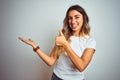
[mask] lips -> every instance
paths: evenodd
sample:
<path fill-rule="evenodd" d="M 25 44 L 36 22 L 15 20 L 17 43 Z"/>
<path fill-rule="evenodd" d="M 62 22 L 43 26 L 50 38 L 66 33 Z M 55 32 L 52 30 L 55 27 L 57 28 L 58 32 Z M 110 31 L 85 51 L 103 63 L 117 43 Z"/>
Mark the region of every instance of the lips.
<path fill-rule="evenodd" d="M 71 27 L 72 29 L 76 29 L 77 27 L 77 25 L 72 25 Z"/>

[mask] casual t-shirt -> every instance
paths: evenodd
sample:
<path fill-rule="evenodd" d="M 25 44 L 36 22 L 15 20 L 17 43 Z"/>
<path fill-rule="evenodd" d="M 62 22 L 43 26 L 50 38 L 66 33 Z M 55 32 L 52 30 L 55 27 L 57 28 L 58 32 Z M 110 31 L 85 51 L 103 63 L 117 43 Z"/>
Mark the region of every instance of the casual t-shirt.
<path fill-rule="evenodd" d="M 83 80 L 84 79 L 84 75 L 82 71 L 81 73 L 74 65 L 69 58 L 66 53 L 62 53 L 59 57 L 54 67 L 54 73 L 60 78 L 64 80 Z M 82 37 L 78 37 L 72 36 L 70 38 L 71 41 L 70 45 L 74 52 L 80 57 L 82 56 L 83 52 L 85 49 L 86 48 L 91 48 L 96 49 L 96 43 L 95 39 L 89 36 Z"/>

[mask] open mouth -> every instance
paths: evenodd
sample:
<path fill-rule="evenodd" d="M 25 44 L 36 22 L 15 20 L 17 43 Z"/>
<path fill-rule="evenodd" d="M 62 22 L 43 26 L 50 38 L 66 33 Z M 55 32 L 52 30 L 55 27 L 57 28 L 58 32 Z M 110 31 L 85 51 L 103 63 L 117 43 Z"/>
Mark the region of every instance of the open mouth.
<path fill-rule="evenodd" d="M 76 29 L 77 27 L 77 25 L 72 25 L 71 27 L 72 29 Z"/>

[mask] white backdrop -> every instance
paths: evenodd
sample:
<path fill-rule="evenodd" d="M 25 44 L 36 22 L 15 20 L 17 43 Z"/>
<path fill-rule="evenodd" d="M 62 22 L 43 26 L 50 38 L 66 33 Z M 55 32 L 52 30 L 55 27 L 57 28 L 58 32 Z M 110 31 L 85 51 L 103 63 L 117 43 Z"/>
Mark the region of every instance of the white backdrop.
<path fill-rule="evenodd" d="M 97 42 L 97 48 L 93 58 L 90 64 L 86 70 L 83 72 L 85 72 L 86 80 L 119 80 L 120 78 L 120 69 L 119 71 L 120 65 L 119 60 L 120 56 L 119 52 L 120 48 L 120 38 L 119 34 L 120 26 L 119 28 L 120 15 L 119 17 L 120 11 L 120 1 L 118 0 L 48 0 L 0 0 L 0 80 L 50 80 L 50 78 L 52 74 L 52 67 L 48 67 L 39 57 L 36 53 L 33 52 L 31 47 L 25 44 L 18 40 L 18 36 L 22 36 L 26 38 L 31 38 L 36 41 L 44 52 L 49 55 L 49 53 L 51 50 L 54 44 L 54 40 L 56 35 L 58 34 L 58 30 L 62 28 L 62 23 L 66 12 L 69 7 L 70 6 L 74 4 L 79 4 L 80 5 L 85 9 L 89 16 L 92 33 L 91 33 L 95 38 Z"/>

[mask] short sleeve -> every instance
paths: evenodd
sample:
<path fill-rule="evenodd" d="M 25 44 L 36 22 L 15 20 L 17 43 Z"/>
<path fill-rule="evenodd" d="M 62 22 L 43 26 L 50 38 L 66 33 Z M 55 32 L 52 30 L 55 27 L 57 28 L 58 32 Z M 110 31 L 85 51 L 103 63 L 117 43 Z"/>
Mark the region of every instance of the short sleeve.
<path fill-rule="evenodd" d="M 86 42 L 85 48 L 92 48 L 96 50 L 96 42 L 94 38 L 90 37 Z"/>

